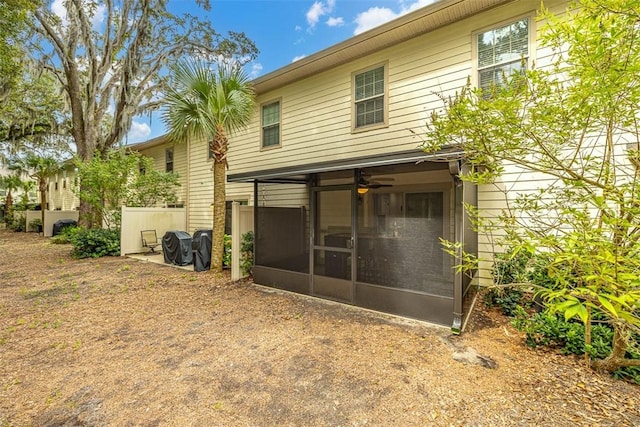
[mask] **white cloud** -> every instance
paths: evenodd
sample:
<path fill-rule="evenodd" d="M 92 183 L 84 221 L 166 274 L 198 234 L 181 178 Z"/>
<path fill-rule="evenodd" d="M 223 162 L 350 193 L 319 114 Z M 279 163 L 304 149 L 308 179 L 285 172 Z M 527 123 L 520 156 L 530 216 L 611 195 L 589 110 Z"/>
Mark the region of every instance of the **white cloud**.
<path fill-rule="evenodd" d="M 262 64 L 255 62 L 256 63 L 252 63 L 251 70 L 249 73 L 250 78 L 254 79 L 258 77 L 262 72 L 263 68 Z"/>
<path fill-rule="evenodd" d="M 417 0 L 415 1 L 407 4 L 405 3 L 402 8 L 400 15 L 403 15 L 410 12 L 434 3 L 437 0 Z"/>
<path fill-rule="evenodd" d="M 100 25 L 104 23 L 107 12 L 107 5 L 100 3 L 96 5 L 91 5 L 84 3 L 83 5 L 86 12 L 90 17 L 92 28 L 98 29 Z M 69 22 L 68 19 L 67 10 L 65 6 L 66 0 L 54 0 L 51 5 L 51 10 L 61 21 L 63 27 L 67 26 Z"/>
<path fill-rule="evenodd" d="M 354 35 L 359 34 L 389 21 L 418 9 L 434 3 L 437 0 L 417 0 L 408 3 L 403 1 L 401 4 L 401 9 L 397 12 L 385 7 L 373 7 L 357 15 L 355 19 L 356 27 L 354 31 Z"/>
<path fill-rule="evenodd" d="M 294 30 L 297 32 L 301 31 L 302 29 L 303 28 L 299 25 L 296 25 Z"/>
<path fill-rule="evenodd" d="M 307 12 L 306 17 L 308 23 L 310 28 L 313 28 L 319 21 L 321 17 L 328 14 L 332 12 L 335 5 L 335 0 L 327 0 L 326 2 L 320 1 L 316 1 Z"/>
<path fill-rule="evenodd" d="M 342 26 L 344 25 L 344 19 L 341 17 L 336 17 L 338 18 L 332 17 L 330 17 L 326 22 L 327 25 L 331 27 Z"/>
<path fill-rule="evenodd" d="M 54 0 L 52 4 L 51 5 L 51 11 L 64 23 L 68 22 L 67 21 L 67 12 L 65 6 L 64 7 L 65 0 Z"/>
<path fill-rule="evenodd" d="M 305 54 L 297 56 L 296 56 L 292 59 L 292 63 L 297 61 L 306 57 L 308 55 L 303 55 Z"/>
<path fill-rule="evenodd" d="M 353 35 L 356 35 L 394 19 L 399 15 L 388 8 L 373 7 L 357 15 L 355 22 L 357 25 Z"/>
<path fill-rule="evenodd" d="M 131 128 L 128 134 L 128 140 L 134 140 L 138 141 L 146 139 L 150 135 L 151 131 L 150 126 L 146 123 L 137 122 L 134 120 L 131 125 Z"/>

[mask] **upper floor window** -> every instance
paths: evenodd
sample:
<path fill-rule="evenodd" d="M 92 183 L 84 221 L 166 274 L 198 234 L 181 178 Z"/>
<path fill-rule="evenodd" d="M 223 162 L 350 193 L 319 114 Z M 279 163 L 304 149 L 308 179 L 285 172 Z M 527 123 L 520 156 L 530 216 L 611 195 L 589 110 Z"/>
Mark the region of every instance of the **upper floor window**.
<path fill-rule="evenodd" d="M 353 86 L 354 88 L 354 116 L 354 128 L 358 129 L 363 127 L 380 124 L 385 124 L 386 108 L 385 93 L 386 95 L 385 72 L 385 65 L 354 74 Z"/>
<path fill-rule="evenodd" d="M 165 167 L 166 172 L 173 172 L 173 161 L 174 155 L 173 148 L 167 148 L 165 152 L 165 159 L 166 169 Z"/>
<path fill-rule="evenodd" d="M 261 106 L 262 147 L 265 148 L 280 146 L 280 101 L 277 101 L 270 103 Z"/>
<path fill-rule="evenodd" d="M 478 87 L 488 90 L 493 85 L 504 85 L 504 79 L 515 73 L 521 73 L 526 65 L 530 55 L 529 36 L 530 27 L 528 18 L 524 18 L 515 22 L 477 34 L 477 53 Z"/>

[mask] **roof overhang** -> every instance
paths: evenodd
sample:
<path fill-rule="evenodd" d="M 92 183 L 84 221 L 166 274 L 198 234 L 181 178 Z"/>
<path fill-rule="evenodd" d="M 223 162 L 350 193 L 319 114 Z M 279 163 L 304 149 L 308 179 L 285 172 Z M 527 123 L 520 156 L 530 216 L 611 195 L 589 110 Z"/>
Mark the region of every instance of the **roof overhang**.
<path fill-rule="evenodd" d="M 294 62 L 286 66 L 253 80 L 254 90 L 259 95 L 313 75 L 365 56 L 380 50 L 397 44 L 484 11 L 516 0 L 439 0 L 432 4 L 416 10 L 384 24 L 348 39 L 340 43 Z"/>
<path fill-rule="evenodd" d="M 164 134 L 157 137 L 143 142 L 127 145 L 126 149 L 130 151 L 138 151 L 147 149 L 162 145 L 168 142 L 169 140 L 168 134 Z"/>
<path fill-rule="evenodd" d="M 411 163 L 434 162 L 446 162 L 463 158 L 463 151 L 458 147 L 448 147 L 437 152 L 428 154 L 420 150 L 412 150 L 382 155 L 361 157 L 341 160 L 301 165 L 227 175 L 227 182 L 288 182 L 292 183 L 297 182 L 303 183 L 307 182 L 311 174 L 353 169 L 357 169 Z"/>

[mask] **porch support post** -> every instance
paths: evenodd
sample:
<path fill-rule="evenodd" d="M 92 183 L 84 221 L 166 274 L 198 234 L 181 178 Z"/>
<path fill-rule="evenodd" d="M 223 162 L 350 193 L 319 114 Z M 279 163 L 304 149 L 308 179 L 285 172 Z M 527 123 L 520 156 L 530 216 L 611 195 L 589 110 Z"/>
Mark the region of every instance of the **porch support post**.
<path fill-rule="evenodd" d="M 456 263 L 461 259 L 462 253 L 462 249 L 464 242 L 464 235 L 463 216 L 464 212 L 463 205 L 463 184 L 458 177 L 461 169 L 459 160 L 449 162 L 449 169 L 454 181 L 454 191 L 455 195 L 454 210 L 454 238 L 455 242 L 460 244 L 456 251 L 456 257 L 453 262 Z M 453 312 L 453 316 L 452 333 L 459 334 L 462 328 L 463 310 L 463 281 L 462 272 L 456 270 L 454 277 Z"/>
<path fill-rule="evenodd" d="M 232 240 L 231 245 L 231 279 L 234 281 L 241 279 L 242 277 L 240 269 L 240 249 L 241 243 L 240 204 L 236 201 L 232 201 L 232 225 L 231 236 Z"/>

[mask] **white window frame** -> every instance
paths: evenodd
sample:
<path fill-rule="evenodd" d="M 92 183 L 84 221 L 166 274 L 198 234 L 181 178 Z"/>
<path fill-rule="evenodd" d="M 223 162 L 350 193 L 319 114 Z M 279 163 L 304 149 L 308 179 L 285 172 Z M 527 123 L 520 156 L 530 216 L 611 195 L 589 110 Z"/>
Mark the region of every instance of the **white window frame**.
<path fill-rule="evenodd" d="M 275 149 L 282 147 L 282 117 L 283 107 L 282 98 L 277 98 L 261 103 L 259 111 L 260 111 L 260 151 Z M 272 105 L 277 103 L 279 107 L 279 115 L 277 124 L 278 128 L 278 144 L 271 145 L 267 146 L 264 145 L 264 131 L 266 126 L 270 126 L 272 127 L 276 125 L 276 123 L 272 123 L 268 125 L 264 125 L 263 119 L 264 115 L 263 114 L 264 108 Z"/>
<path fill-rule="evenodd" d="M 481 71 L 494 67 L 514 62 L 513 60 L 500 63 L 495 63 L 487 66 L 479 67 L 478 35 L 524 20 L 528 20 L 528 53 L 526 61 L 526 68 L 530 70 L 535 60 L 536 50 L 536 24 L 533 11 L 529 13 L 505 20 L 489 26 L 477 30 L 472 33 L 472 66 L 473 72 L 471 78 L 471 82 L 474 87 L 480 87 L 479 75 Z"/>
<path fill-rule="evenodd" d="M 356 133 L 388 127 L 389 95 L 389 82 L 388 73 L 389 65 L 387 60 L 385 62 L 376 64 L 372 66 L 352 72 L 351 79 L 351 104 L 352 126 L 352 133 Z M 383 68 L 384 89 L 382 94 L 379 94 L 369 98 L 360 99 L 356 99 L 356 77 L 367 72 L 378 69 L 379 68 Z M 378 97 L 383 97 L 383 121 L 381 122 L 367 125 L 357 126 L 357 104 Z"/>

